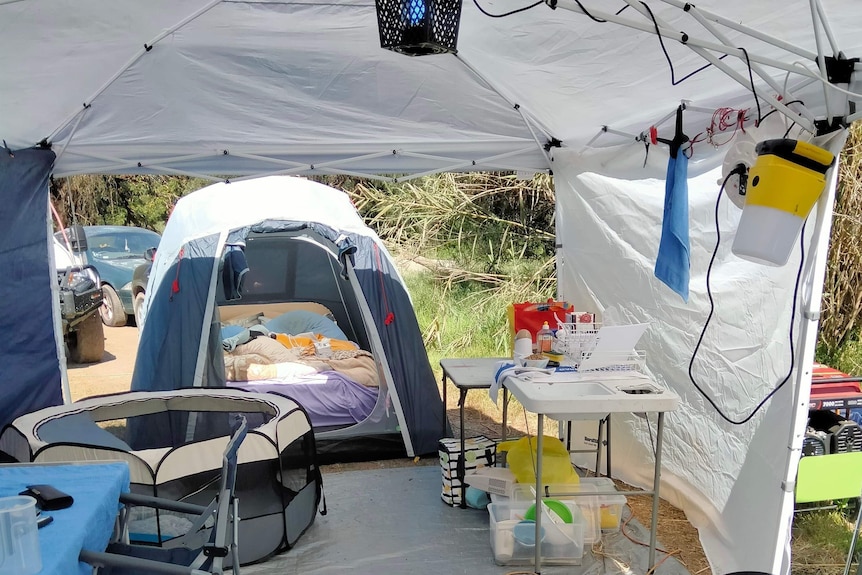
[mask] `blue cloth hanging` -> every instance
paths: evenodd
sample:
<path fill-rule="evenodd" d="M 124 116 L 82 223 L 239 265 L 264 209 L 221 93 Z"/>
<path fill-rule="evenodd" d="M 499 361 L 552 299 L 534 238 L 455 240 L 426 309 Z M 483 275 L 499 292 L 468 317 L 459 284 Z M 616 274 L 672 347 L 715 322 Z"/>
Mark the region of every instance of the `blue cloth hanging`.
<path fill-rule="evenodd" d="M 688 159 L 683 151 L 671 156 L 668 164 L 661 238 L 654 272 L 656 277 L 681 296 L 686 303 L 688 301 L 690 272 L 689 211 L 687 181 L 687 167 Z"/>
<path fill-rule="evenodd" d="M 243 247 L 239 245 L 227 245 L 224 257 L 222 273 L 223 273 L 222 281 L 224 290 L 224 298 L 229 301 L 241 299 L 243 282 L 245 276 L 249 270 Z"/>

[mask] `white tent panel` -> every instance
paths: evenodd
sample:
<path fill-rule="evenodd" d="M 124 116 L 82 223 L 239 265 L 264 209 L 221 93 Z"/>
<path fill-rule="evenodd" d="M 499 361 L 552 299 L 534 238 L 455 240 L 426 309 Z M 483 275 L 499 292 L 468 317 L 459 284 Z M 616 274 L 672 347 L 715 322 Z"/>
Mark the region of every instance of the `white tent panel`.
<path fill-rule="evenodd" d="M 799 246 L 785 267 L 767 267 L 738 259 L 730 250 L 740 212 L 725 196 L 718 209 L 721 243 L 709 278 L 715 309 L 692 368 L 695 380 L 729 418 L 738 422 L 747 418 L 775 386 L 787 382 L 749 422 L 737 426 L 724 420 L 691 383 L 688 367 L 710 309 L 705 276 L 717 238 L 714 217 L 721 170 L 715 170 L 689 180 L 691 231 L 691 290 L 688 304 L 654 277 L 665 191 L 663 180 L 619 180 L 564 168 L 556 172 L 557 196 L 563 227 L 557 232 L 562 244 L 558 265 L 561 298 L 573 302 L 577 310 L 596 310 L 607 324 L 648 322 L 651 326 L 638 347 L 645 350 L 648 368 L 659 383 L 682 397 L 680 408 L 666 417 L 662 496 L 684 509 L 699 533 L 714 572 L 723 573 L 746 569 L 772 573 L 776 538 L 784 521 L 785 476 L 790 452 L 788 427 L 793 419 L 796 370 L 805 369 L 798 348 L 791 359 L 790 326 L 794 287 L 800 264 Z M 638 416 L 613 418 L 613 474 L 641 487 L 651 485 L 656 420 Z M 573 438 L 596 437 L 594 428 L 581 427 Z M 801 313 L 797 311 L 792 342 L 795 347 L 800 333 Z M 807 226 L 806 251 L 813 230 Z"/>
<path fill-rule="evenodd" d="M 29 80 L 0 83 L 0 101 L 9 113 L 3 119 L 3 136 L 12 147 L 31 145 L 47 138 L 61 152 L 55 175 L 85 172 L 180 171 L 221 175 L 293 170 L 300 174 L 333 170 L 320 165 L 339 161 L 338 169 L 360 173 L 414 173 L 434 169 L 547 169 L 546 157 L 539 146 L 552 137 L 589 158 L 591 148 L 632 143 L 632 139 L 608 133 L 586 148 L 603 125 L 637 135 L 672 111 L 685 98 L 702 107 L 743 106 L 756 118 L 754 100 L 746 89 L 713 66 L 676 86 L 670 86 L 670 71 L 655 35 L 612 23 L 599 23 L 561 7 L 553 11 L 545 5 L 505 18 L 484 17 L 472 3 L 464 2 L 458 56 L 405 57 L 379 48 L 374 4 L 366 1 L 330 2 L 217 2 L 197 0 L 113 3 L 109 8 L 93 0 L 54 2 L 49 10 L 37 0 L 0 4 L 0 27 L 6 48 L 0 55 L 3 77 Z M 713 10 L 799 47 L 800 56 L 723 27 L 727 41 L 747 48 L 753 63 L 775 57 L 795 70 L 786 80 L 792 89 L 813 71 L 816 46 L 808 2 L 730 0 L 698 3 L 697 7 Z M 862 52 L 857 26 L 862 19 L 862 3 L 838 0 L 823 1 L 837 45 L 849 58 Z M 688 13 L 662 2 L 650 4 L 658 21 L 715 45 L 721 44 Z M 678 79 L 701 66 L 705 60 L 674 40 L 664 40 Z M 760 98 L 783 91 L 787 70 L 763 66 L 774 86 L 754 77 Z M 823 89 L 816 81 L 797 94 L 815 114 L 825 113 Z M 690 136 L 705 131 L 711 115 L 694 111 L 685 118 Z M 500 13 L 526 4 L 515 0 L 481 2 L 489 12 Z M 648 29 L 653 25 L 633 4 L 619 16 Z M 722 61 L 747 83 L 746 62 L 732 55 Z M 695 161 L 711 154 L 712 146 L 700 145 Z M 593 166 L 593 170 L 614 174 L 614 166 Z M 345 160 L 371 153 L 383 155 L 351 162 Z M 592 10 L 609 9 L 602 3 L 589 3 Z"/>

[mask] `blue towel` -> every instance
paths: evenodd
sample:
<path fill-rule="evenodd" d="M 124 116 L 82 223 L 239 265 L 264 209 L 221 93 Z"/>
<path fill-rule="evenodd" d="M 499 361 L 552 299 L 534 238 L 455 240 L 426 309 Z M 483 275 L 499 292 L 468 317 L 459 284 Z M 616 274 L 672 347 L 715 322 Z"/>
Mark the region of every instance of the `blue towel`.
<path fill-rule="evenodd" d="M 681 150 L 675 158 L 669 159 L 666 181 L 666 190 L 661 238 L 654 272 L 656 277 L 677 293 L 687 302 L 689 293 L 690 261 L 689 228 L 689 213 L 687 179 L 687 165 L 688 159 Z"/>

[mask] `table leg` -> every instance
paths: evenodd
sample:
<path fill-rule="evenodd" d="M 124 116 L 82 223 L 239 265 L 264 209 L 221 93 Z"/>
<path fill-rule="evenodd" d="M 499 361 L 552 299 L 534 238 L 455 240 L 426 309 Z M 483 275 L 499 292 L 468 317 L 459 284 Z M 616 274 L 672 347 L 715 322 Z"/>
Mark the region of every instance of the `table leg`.
<path fill-rule="evenodd" d="M 606 477 L 612 477 L 611 466 L 611 414 L 606 415 L 606 443 L 607 441 L 606 450 Z"/>
<path fill-rule="evenodd" d="M 602 450 L 603 430 L 605 422 L 605 418 L 599 419 L 598 426 L 597 443 L 596 452 L 595 477 L 599 477 L 601 473 L 600 469 Z"/>
<path fill-rule="evenodd" d="M 653 489 L 653 499 L 650 538 L 649 556 L 648 569 L 652 569 L 655 564 L 655 559 L 657 527 L 659 508 L 659 496 L 661 472 L 661 460 L 664 417 L 664 412 L 659 412 L 658 417 L 656 447 Z"/>
<path fill-rule="evenodd" d="M 444 369 L 442 379 L 443 388 L 442 392 L 443 406 L 443 429 L 441 437 L 446 437 L 447 410 L 448 406 L 447 399 L 447 375 Z"/>
<path fill-rule="evenodd" d="M 467 507 L 466 500 L 466 487 L 465 483 L 466 469 L 465 436 L 464 424 L 465 418 L 465 401 L 467 390 L 462 388 L 460 391 L 459 403 L 460 425 L 460 445 L 461 449 L 459 457 L 457 473 L 461 486 L 461 497 L 460 508 L 464 509 Z"/>
<path fill-rule="evenodd" d="M 535 574 L 541 574 L 541 552 L 542 548 L 541 539 L 541 533 L 542 509 L 541 505 L 542 485 L 541 479 L 542 475 L 542 466 L 543 438 L 544 414 L 538 413 L 538 425 L 536 447 L 536 474 L 535 499 Z"/>
<path fill-rule="evenodd" d="M 507 412 L 508 406 L 509 396 L 507 388 L 503 385 L 503 403 L 502 424 L 502 428 L 501 441 L 506 441 L 507 437 Z"/>

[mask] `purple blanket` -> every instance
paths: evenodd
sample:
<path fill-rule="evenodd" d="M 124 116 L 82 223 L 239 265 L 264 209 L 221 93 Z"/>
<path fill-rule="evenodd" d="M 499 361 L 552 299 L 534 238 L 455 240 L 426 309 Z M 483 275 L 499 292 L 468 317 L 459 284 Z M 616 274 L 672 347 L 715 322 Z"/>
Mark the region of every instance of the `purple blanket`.
<path fill-rule="evenodd" d="M 362 421 L 372 412 L 378 398 L 378 389 L 364 386 L 336 371 L 324 371 L 313 375 L 294 378 L 290 380 L 278 380 L 272 379 L 238 382 L 227 382 L 228 386 L 255 392 L 275 392 L 291 398 L 306 410 L 314 427 L 347 425 Z"/>

